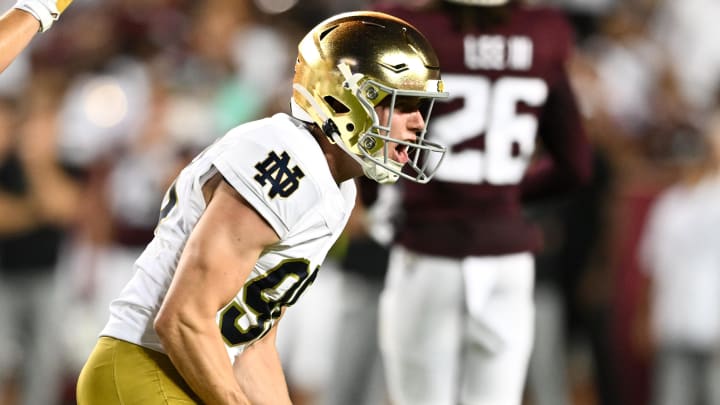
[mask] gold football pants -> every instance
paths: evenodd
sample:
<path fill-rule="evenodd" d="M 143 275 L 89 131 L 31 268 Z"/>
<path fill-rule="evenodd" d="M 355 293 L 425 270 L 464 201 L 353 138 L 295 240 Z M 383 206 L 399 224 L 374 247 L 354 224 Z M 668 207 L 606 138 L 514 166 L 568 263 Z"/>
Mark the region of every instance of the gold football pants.
<path fill-rule="evenodd" d="M 197 404 L 201 402 L 180 375 L 166 355 L 140 346 L 109 337 L 101 337 L 83 368 L 80 374 L 77 387 L 77 405 L 121 405 L 160 404 Z"/>

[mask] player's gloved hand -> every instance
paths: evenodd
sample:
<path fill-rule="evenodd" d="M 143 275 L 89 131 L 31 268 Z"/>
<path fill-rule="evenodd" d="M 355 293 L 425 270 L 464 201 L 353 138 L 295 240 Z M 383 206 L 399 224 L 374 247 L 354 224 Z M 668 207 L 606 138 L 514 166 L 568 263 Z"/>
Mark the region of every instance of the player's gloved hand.
<path fill-rule="evenodd" d="M 69 5 L 74 0 L 18 0 L 14 7 L 32 14 L 40 23 L 40 32 L 45 32 L 51 27 L 52 23 L 58 19 L 60 15 Z"/>

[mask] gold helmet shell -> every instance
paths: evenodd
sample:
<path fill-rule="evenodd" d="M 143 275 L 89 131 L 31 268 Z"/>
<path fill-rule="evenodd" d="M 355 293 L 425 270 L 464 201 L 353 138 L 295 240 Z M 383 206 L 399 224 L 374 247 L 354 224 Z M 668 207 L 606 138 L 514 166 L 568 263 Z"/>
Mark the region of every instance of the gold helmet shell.
<path fill-rule="evenodd" d="M 434 50 L 425 37 L 410 24 L 396 17 L 380 12 L 361 11 L 339 14 L 320 23 L 303 38 L 299 45 L 293 85 L 293 102 L 337 144 L 362 164 L 366 175 L 380 182 L 394 182 L 399 176 L 423 183 L 430 179 L 445 152 L 444 147 L 424 140 L 424 130 L 415 143 L 407 145 L 414 151 L 408 164 L 414 173 L 410 175 L 402 172 L 402 166 L 388 159 L 389 123 L 379 123 L 375 107 L 389 97 L 391 112 L 398 97 L 412 97 L 428 101 L 428 111 L 435 99 L 447 97 L 440 76 L 439 62 Z M 429 153 L 440 154 L 440 158 L 427 159 L 421 155 Z M 426 162 L 435 162 L 432 168 L 425 167 Z M 424 116 L 427 123 L 430 111 Z"/>

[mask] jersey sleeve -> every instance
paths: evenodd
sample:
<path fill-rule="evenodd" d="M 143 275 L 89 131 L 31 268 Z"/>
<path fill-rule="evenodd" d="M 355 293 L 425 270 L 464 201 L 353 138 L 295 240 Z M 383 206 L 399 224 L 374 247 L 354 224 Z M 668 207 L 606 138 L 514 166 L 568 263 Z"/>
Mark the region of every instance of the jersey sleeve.
<path fill-rule="evenodd" d="M 526 201 L 544 197 L 549 194 L 566 191 L 589 182 L 592 174 L 592 151 L 568 77 L 564 75 L 553 90 L 544 108 L 545 112 L 539 130 L 542 141 L 547 153 L 535 162 L 529 169 L 521 184 L 522 196 Z"/>
<path fill-rule="evenodd" d="M 232 145 L 215 157 L 211 162 L 230 184 L 271 226 L 281 239 L 285 238 L 306 213 L 312 210 L 319 198 L 310 176 L 303 175 L 307 170 L 299 165 L 285 145 L 245 139 Z"/>
<path fill-rule="evenodd" d="M 542 119 L 538 128 L 538 132 L 547 153 L 539 158 L 528 170 L 521 184 L 523 200 L 529 201 L 566 191 L 588 183 L 592 174 L 592 149 L 584 125 L 567 67 L 574 45 L 574 35 L 571 27 L 562 14 L 555 10 L 546 10 L 545 15 L 548 24 L 557 35 L 558 40 L 555 52 L 554 73 L 550 79 L 550 93 L 543 109 Z"/>

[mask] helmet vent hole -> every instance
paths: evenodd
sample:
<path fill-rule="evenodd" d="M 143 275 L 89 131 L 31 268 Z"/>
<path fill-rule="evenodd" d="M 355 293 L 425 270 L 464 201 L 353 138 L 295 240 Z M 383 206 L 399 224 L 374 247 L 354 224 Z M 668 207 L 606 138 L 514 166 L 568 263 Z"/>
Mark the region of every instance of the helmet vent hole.
<path fill-rule="evenodd" d="M 338 25 L 335 25 L 320 33 L 319 38 L 321 42 L 327 35 L 338 27 Z"/>
<path fill-rule="evenodd" d="M 336 114 L 342 114 L 347 113 L 350 111 L 348 107 L 344 104 L 332 96 L 325 96 L 324 99 L 326 103 L 330 106 Z"/>
<path fill-rule="evenodd" d="M 347 131 L 349 132 L 353 132 L 355 128 L 355 127 L 352 123 L 348 123 L 346 126 Z"/>

